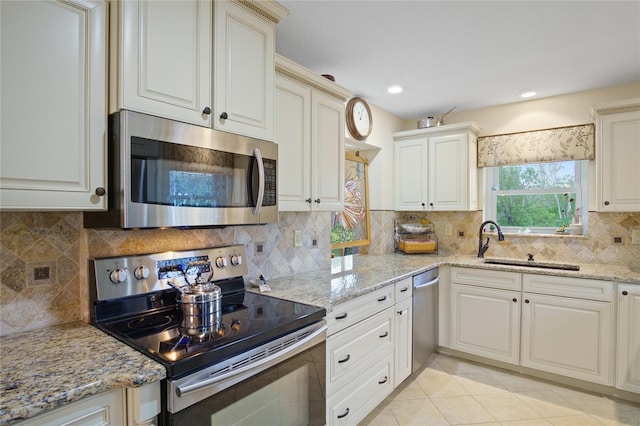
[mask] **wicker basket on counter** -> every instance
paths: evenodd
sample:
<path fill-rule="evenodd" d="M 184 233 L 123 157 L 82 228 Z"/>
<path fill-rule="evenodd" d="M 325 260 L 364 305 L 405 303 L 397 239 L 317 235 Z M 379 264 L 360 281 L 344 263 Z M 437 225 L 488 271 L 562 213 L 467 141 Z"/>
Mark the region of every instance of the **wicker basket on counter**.
<path fill-rule="evenodd" d="M 395 233 L 394 239 L 396 250 L 410 254 L 416 253 L 429 254 L 438 254 L 438 240 L 435 234 L 434 225 L 428 219 L 419 217 L 414 215 L 408 215 L 401 218 L 396 219 L 394 227 Z"/>

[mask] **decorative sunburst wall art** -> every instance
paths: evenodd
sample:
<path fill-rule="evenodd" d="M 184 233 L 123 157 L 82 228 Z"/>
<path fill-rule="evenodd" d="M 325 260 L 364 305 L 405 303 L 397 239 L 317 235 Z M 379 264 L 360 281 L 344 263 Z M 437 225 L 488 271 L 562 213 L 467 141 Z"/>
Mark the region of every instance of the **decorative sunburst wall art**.
<path fill-rule="evenodd" d="M 341 212 L 335 212 L 332 217 L 331 241 L 332 249 L 339 249 L 370 244 L 370 231 L 368 193 L 368 167 L 367 160 L 351 153 L 347 153 L 345 157 L 345 209 Z"/>

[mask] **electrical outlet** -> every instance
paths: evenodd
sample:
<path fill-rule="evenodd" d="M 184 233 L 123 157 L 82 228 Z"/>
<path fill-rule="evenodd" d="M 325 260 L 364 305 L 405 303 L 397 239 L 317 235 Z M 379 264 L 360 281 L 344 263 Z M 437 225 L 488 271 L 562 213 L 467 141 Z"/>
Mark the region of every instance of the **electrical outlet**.
<path fill-rule="evenodd" d="M 623 244 L 623 238 L 618 236 L 614 236 L 616 237 L 613 237 L 613 244 Z"/>
<path fill-rule="evenodd" d="M 265 242 L 255 242 L 254 248 L 255 246 L 255 253 L 253 253 L 257 256 L 263 255 L 265 254 L 266 244 Z"/>
<path fill-rule="evenodd" d="M 464 237 L 465 234 L 464 231 L 458 231 L 458 237 Z"/>
<path fill-rule="evenodd" d="M 294 230 L 294 247 L 302 247 L 302 231 L 300 230 Z"/>
<path fill-rule="evenodd" d="M 318 246 L 318 242 L 317 237 L 314 237 L 312 240 L 312 247 L 316 247 Z"/>
<path fill-rule="evenodd" d="M 631 233 L 631 244 L 637 245 L 635 244 L 640 244 L 640 229 L 633 229 Z"/>
<path fill-rule="evenodd" d="M 447 236 L 451 236 L 453 233 L 452 229 L 452 225 L 448 223 L 448 224 L 445 225 L 445 235 Z"/>

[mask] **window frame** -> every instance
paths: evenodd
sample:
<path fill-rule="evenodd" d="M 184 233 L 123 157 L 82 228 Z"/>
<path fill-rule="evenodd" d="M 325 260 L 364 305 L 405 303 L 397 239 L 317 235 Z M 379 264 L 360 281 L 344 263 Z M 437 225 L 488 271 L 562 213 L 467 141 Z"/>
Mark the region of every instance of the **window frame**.
<path fill-rule="evenodd" d="M 586 215 L 588 203 L 588 187 L 589 185 L 588 160 L 566 160 L 562 162 L 570 161 L 574 161 L 576 165 L 575 179 L 573 188 L 561 188 L 544 190 L 540 189 L 518 190 L 506 190 L 502 191 L 492 189 L 498 186 L 499 180 L 499 166 L 487 167 L 483 168 L 484 193 L 483 202 L 483 220 L 495 220 L 497 217 L 497 196 L 506 194 L 521 195 L 548 194 L 572 192 L 576 193 L 575 207 L 580 209 L 583 215 L 584 235 L 587 235 L 587 219 Z M 553 235 L 558 235 L 557 231 L 557 227 L 529 227 L 525 228 L 513 226 L 503 226 L 499 224 L 503 233 L 518 234 Z M 534 165 L 543 164 L 546 162 L 540 162 L 536 163 L 528 163 L 525 165 Z"/>

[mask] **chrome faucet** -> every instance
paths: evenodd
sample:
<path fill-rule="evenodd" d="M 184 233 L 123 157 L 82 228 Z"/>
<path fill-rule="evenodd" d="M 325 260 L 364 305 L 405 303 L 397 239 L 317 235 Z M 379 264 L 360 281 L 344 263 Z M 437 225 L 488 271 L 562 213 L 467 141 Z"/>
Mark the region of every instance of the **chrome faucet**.
<path fill-rule="evenodd" d="M 505 239 L 504 235 L 501 230 L 499 226 L 495 221 L 487 220 L 481 224 L 479 231 L 479 243 L 478 258 L 484 258 L 484 253 L 488 250 L 489 246 L 489 242 L 490 238 L 488 236 L 486 242 L 483 246 L 483 237 L 484 227 L 488 224 L 493 224 L 497 229 L 498 237 L 498 241 L 504 241 Z"/>

